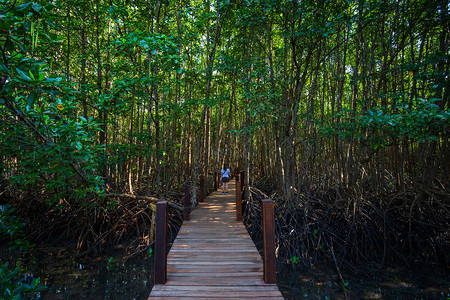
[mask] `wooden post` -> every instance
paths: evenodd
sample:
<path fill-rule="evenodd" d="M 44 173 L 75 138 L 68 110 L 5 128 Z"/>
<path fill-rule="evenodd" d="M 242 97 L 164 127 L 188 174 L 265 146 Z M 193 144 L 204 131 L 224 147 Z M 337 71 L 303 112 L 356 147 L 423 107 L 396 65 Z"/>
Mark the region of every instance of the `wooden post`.
<path fill-rule="evenodd" d="M 216 191 L 218 190 L 219 186 L 218 176 L 218 172 L 215 172 L 214 174 L 215 190 Z"/>
<path fill-rule="evenodd" d="M 155 241 L 154 264 L 154 284 L 165 284 L 167 280 L 167 224 L 168 210 L 167 212 L 168 202 L 166 201 L 160 201 L 156 203 L 156 218 Z"/>
<path fill-rule="evenodd" d="M 190 219 L 190 185 L 189 181 L 186 181 L 185 184 L 184 189 L 185 187 L 184 205 L 184 219 L 185 221 L 189 221 Z"/>
<path fill-rule="evenodd" d="M 267 200 L 262 200 L 263 212 L 263 220 L 262 224 L 263 234 L 263 277 L 265 283 L 276 283 L 276 268 L 275 245 L 275 233 L 274 210 L 274 204 L 272 200 L 265 199 Z"/>
<path fill-rule="evenodd" d="M 222 173 L 218 172 L 217 173 L 217 179 L 216 177 L 217 183 L 217 190 L 221 189 L 220 188 L 220 179 L 221 175 L 220 174 Z"/>
<path fill-rule="evenodd" d="M 236 175 L 236 221 L 242 221 L 242 197 L 240 188 L 239 175 Z"/>
<path fill-rule="evenodd" d="M 204 200 L 204 175 L 200 175 L 200 189 L 199 202 L 203 202 Z"/>
<path fill-rule="evenodd" d="M 215 174 L 216 190 L 216 191 L 219 190 L 220 186 L 220 172 L 216 172 Z"/>

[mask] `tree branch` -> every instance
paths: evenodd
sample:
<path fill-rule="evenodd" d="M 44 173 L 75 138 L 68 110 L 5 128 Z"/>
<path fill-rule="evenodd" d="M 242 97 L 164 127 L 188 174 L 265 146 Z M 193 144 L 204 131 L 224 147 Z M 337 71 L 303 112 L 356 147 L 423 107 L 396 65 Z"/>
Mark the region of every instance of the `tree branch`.
<path fill-rule="evenodd" d="M 155 202 L 161 201 L 162 200 L 155 197 L 143 196 L 128 194 L 124 194 L 106 193 L 108 194 L 104 194 L 108 197 L 109 197 L 130 198 L 140 200 L 146 200 L 150 201 Z M 180 206 L 174 203 L 175 202 L 168 201 L 168 205 L 180 211 L 181 211 L 185 210 Z"/>

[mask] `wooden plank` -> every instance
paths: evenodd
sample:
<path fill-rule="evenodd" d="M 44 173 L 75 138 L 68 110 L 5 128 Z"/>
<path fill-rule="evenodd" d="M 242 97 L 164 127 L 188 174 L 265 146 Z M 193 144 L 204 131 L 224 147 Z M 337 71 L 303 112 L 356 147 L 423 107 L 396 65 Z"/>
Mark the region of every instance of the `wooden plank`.
<path fill-rule="evenodd" d="M 194 266 L 182 265 L 184 266 L 168 266 L 168 273 L 170 274 L 181 273 L 190 273 L 194 272 L 203 273 L 221 273 L 219 272 L 226 273 L 241 273 L 243 269 L 241 267 L 235 268 L 237 267 L 221 266 L 216 266 L 202 267 L 200 270 L 198 267 Z M 259 274 L 262 274 L 263 269 L 262 265 L 257 267 L 251 267 L 246 269 L 245 271 L 248 272 L 259 272 Z"/>
<path fill-rule="evenodd" d="M 244 252 L 248 252 L 255 253 L 253 252 L 259 253 L 255 250 L 257 249 L 248 249 L 250 248 L 242 249 L 236 249 L 234 252 L 234 249 L 216 249 L 212 248 L 210 249 L 206 249 L 202 252 L 204 253 L 211 252 L 223 253 Z M 198 249 L 188 248 L 181 249 L 176 249 L 172 248 L 170 252 L 170 253 L 181 252 L 189 252 L 198 253 Z"/>
<path fill-rule="evenodd" d="M 235 279 L 233 280 L 228 277 L 227 278 L 223 277 L 216 278 L 204 277 L 197 277 L 193 278 L 179 277 L 171 278 L 169 275 L 166 285 L 170 286 L 173 285 L 184 285 L 207 286 L 235 286 L 237 285 L 256 286 L 264 284 L 262 277 L 258 280 L 257 278 L 253 277 L 240 277 L 239 281 Z"/>
<path fill-rule="evenodd" d="M 232 263 L 229 261 L 223 261 L 209 264 L 208 262 L 200 261 L 195 261 L 191 263 L 185 262 L 181 262 L 183 263 L 178 262 L 174 264 L 168 264 L 168 269 L 173 269 L 188 268 L 195 269 L 194 267 L 196 266 L 198 270 L 207 270 L 209 269 L 227 267 L 225 268 L 240 270 L 240 272 L 244 272 L 250 269 L 259 269 L 262 262 L 247 262 L 249 263 L 242 262 Z"/>
<path fill-rule="evenodd" d="M 234 286 L 230 287 L 216 286 L 202 286 L 202 290 L 210 292 L 229 292 L 250 291 L 255 291 L 255 287 L 260 291 L 277 291 L 278 287 L 276 285 L 264 284 L 257 286 Z M 156 287 L 158 291 L 198 291 L 200 287 L 196 286 L 192 286 L 188 285 L 184 286 L 171 286 L 171 287 L 164 285 L 157 285 Z"/>
<path fill-rule="evenodd" d="M 218 236 L 237 232 L 241 232 L 241 234 L 245 234 L 247 231 L 239 225 L 226 223 L 224 224 L 219 223 L 215 224 L 213 222 L 208 226 L 200 226 L 202 225 L 194 226 L 196 225 L 190 226 L 185 226 L 181 232 L 179 233 L 183 235 L 189 233 L 190 235 L 197 232 L 215 232 Z M 221 229 L 221 231 L 214 231 L 217 229 Z M 205 222 L 209 222 L 206 219 Z"/>
<path fill-rule="evenodd" d="M 233 239 L 229 237 L 218 236 L 220 237 L 211 238 L 203 237 L 205 238 L 197 237 L 185 238 L 181 238 L 174 243 L 173 244 L 174 246 L 179 245 L 185 244 L 194 245 L 198 243 L 208 243 L 216 245 L 217 244 L 241 244 L 248 245 L 254 247 L 254 243 L 250 240 L 245 240 L 241 238 L 238 237 L 234 239 Z"/>
<path fill-rule="evenodd" d="M 188 256 L 185 254 L 189 254 L 192 258 L 199 255 L 225 255 L 223 256 L 230 255 L 246 255 L 248 256 L 255 255 L 255 256 L 260 255 L 254 249 L 238 247 L 235 248 L 237 249 L 224 249 L 226 248 L 218 249 L 210 248 L 206 249 L 200 254 L 197 252 L 202 249 L 201 248 L 195 249 L 197 248 L 186 248 L 188 247 L 181 249 L 183 248 L 176 249 L 176 251 L 170 251 L 170 254 L 176 255 L 178 254 L 182 254 L 186 256 Z"/>
<path fill-rule="evenodd" d="M 183 253 L 170 253 L 168 256 L 168 260 L 173 259 L 171 258 L 178 259 L 192 259 L 213 260 L 224 260 L 229 259 L 229 256 L 223 256 L 222 258 L 220 253 L 204 253 L 200 254 L 193 252 L 187 252 Z M 233 259 L 239 260 L 254 259 L 262 260 L 258 253 L 246 252 L 244 253 L 239 253 L 239 256 Z"/>
<path fill-rule="evenodd" d="M 196 291 L 175 291 L 171 290 L 163 291 L 154 291 L 153 294 L 155 297 L 162 296 L 167 296 L 172 297 L 170 296 L 198 297 L 198 296 L 214 298 L 218 293 L 213 291 L 209 292 L 200 289 Z M 280 292 L 278 291 L 240 291 L 235 293 L 227 291 L 223 291 L 224 295 L 227 295 L 227 297 L 231 298 L 235 296 L 241 296 L 239 297 L 246 296 L 255 297 L 264 295 L 265 296 L 278 296 Z"/>
<path fill-rule="evenodd" d="M 170 276 L 177 277 L 185 276 L 186 277 L 208 277 L 206 276 L 213 277 L 229 277 L 233 276 L 234 277 L 255 276 L 260 276 L 260 271 L 248 272 L 224 272 L 220 270 L 221 271 L 215 272 L 206 272 L 202 269 L 203 270 L 197 270 L 200 272 L 174 272 L 170 274 Z"/>
<path fill-rule="evenodd" d="M 280 300 L 285 299 L 281 296 L 277 297 L 278 296 L 269 296 L 249 297 L 245 297 L 245 298 L 237 296 L 231 297 L 227 297 L 224 295 L 218 295 L 214 296 L 214 299 L 223 299 L 244 300 L 252 300 L 267 299 Z M 153 297 L 150 299 L 159 300 L 175 300 L 179 299 L 186 300 L 207 299 L 211 299 L 211 297 L 202 296 L 190 297 L 185 297 L 181 295 L 180 296 L 174 297 L 163 297 L 165 296 L 159 297 Z"/>
<path fill-rule="evenodd" d="M 247 245 L 239 244 L 224 244 L 216 245 L 216 247 L 211 247 L 211 245 L 207 243 L 201 243 L 203 244 L 198 243 L 193 246 L 186 244 L 177 245 L 177 248 L 182 249 L 188 250 L 188 249 L 192 250 L 197 249 L 199 250 L 207 248 L 213 250 L 219 249 L 219 248 L 223 250 L 229 250 L 233 252 L 238 252 L 242 250 L 254 250 L 251 246 Z M 257 252 L 253 251 L 255 252 L 253 253 L 259 253 Z"/>
<path fill-rule="evenodd" d="M 256 256 L 236 257 L 226 256 L 222 257 L 212 256 L 208 256 L 204 255 L 206 256 L 200 256 L 190 257 L 186 256 L 180 257 L 171 257 L 168 261 L 169 264 L 176 264 L 180 262 L 180 261 L 184 261 L 189 260 L 195 262 L 203 262 L 213 264 L 216 262 L 221 262 L 232 263 L 234 262 L 235 264 L 243 262 L 261 263 L 262 259 L 261 258 Z"/>

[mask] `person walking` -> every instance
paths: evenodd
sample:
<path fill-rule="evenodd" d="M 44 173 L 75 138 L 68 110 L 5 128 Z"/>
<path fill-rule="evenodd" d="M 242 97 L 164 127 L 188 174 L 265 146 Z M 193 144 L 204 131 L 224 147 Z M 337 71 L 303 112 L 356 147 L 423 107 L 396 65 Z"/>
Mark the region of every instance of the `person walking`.
<path fill-rule="evenodd" d="M 221 171 L 222 177 L 221 176 L 222 188 L 222 194 L 228 194 L 228 183 L 230 178 L 229 177 L 230 173 L 230 169 L 227 168 L 227 164 L 225 162 L 223 168 Z"/>

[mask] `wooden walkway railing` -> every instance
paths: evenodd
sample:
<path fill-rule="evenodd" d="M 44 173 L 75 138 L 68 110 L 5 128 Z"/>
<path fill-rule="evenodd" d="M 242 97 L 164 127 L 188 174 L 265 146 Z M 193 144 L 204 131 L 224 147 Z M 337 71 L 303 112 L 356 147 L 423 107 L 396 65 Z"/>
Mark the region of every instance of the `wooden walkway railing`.
<path fill-rule="evenodd" d="M 261 257 L 242 222 L 237 220 L 236 205 L 240 206 L 240 195 L 241 187 L 238 180 L 238 190 L 236 194 L 236 183 L 232 180 L 229 185 L 230 190 L 228 195 L 222 195 L 221 190 L 214 192 L 203 201 L 190 215 L 190 221 L 185 220 L 167 257 L 167 262 L 165 266 L 165 246 L 159 249 L 157 244 L 155 248 L 155 284 L 148 299 L 194 299 L 205 298 L 214 299 L 223 298 L 246 299 L 251 298 L 284 299 L 275 283 L 275 261 L 273 227 L 273 212 L 271 218 L 264 226 L 270 241 L 264 243 L 266 247 L 264 260 L 273 260 L 266 265 Z M 157 217 L 157 225 L 166 226 L 165 213 L 161 212 L 162 218 Z M 266 200 L 267 204 L 263 204 L 266 210 L 273 209 L 273 202 Z M 157 228 L 156 238 L 160 238 Z M 160 203 L 161 208 L 167 203 Z"/>

